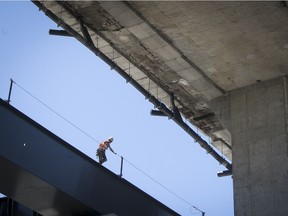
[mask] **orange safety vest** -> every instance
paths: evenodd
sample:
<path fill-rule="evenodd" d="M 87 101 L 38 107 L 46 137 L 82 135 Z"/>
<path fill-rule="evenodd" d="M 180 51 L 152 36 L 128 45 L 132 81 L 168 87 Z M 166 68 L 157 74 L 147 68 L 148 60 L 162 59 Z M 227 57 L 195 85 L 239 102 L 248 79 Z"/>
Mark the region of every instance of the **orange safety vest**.
<path fill-rule="evenodd" d="M 110 145 L 108 141 L 104 141 L 99 144 L 99 148 L 102 150 L 106 150 L 109 146 Z"/>

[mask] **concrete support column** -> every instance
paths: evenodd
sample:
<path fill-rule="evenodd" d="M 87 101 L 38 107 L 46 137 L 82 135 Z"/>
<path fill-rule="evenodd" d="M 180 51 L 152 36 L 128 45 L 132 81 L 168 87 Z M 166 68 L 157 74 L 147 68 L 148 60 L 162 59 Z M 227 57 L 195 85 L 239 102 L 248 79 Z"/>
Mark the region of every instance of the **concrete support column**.
<path fill-rule="evenodd" d="M 288 103 L 287 92 L 288 78 L 284 77 L 245 88 L 234 91 L 229 94 L 230 118 L 230 131 L 232 136 L 233 174 L 235 216 L 284 216 L 288 215 L 288 148 L 287 141 Z"/>

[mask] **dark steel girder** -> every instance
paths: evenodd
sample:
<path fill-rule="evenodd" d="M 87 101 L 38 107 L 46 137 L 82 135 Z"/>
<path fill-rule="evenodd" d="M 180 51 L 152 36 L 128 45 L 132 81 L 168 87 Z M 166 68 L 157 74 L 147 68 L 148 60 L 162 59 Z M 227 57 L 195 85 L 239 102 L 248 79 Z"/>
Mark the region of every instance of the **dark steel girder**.
<path fill-rule="evenodd" d="M 115 174 L 40 125 L 4 101 L 0 99 L 0 173 L 2 174 L 0 180 L 0 192 L 10 198 L 45 216 L 76 215 L 80 216 L 93 215 L 105 215 L 113 213 L 116 215 L 135 216 L 133 215 L 144 216 L 178 216 L 179 214 L 124 179 Z"/>

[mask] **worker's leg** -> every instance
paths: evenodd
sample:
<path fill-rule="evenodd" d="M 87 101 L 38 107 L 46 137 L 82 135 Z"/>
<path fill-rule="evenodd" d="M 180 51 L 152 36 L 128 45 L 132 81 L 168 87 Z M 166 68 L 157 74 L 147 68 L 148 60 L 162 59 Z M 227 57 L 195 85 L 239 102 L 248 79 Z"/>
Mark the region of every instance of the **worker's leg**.
<path fill-rule="evenodd" d="M 99 163 L 102 164 L 104 161 L 105 163 L 104 159 L 104 155 L 105 155 L 104 151 L 100 150 L 98 150 Z"/>
<path fill-rule="evenodd" d="M 102 164 L 103 163 L 107 161 L 107 158 L 104 150 L 103 153 L 102 162 L 103 160 Z"/>

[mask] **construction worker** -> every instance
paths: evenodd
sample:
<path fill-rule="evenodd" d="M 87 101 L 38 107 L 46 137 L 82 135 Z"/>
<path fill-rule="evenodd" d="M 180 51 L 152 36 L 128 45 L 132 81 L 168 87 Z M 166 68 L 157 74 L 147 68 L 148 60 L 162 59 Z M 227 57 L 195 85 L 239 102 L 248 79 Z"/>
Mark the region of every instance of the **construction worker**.
<path fill-rule="evenodd" d="M 114 152 L 112 153 L 116 154 L 113 149 L 112 149 L 110 145 L 113 141 L 113 138 L 111 137 L 109 137 L 108 140 L 103 141 L 100 143 L 96 153 L 96 156 L 100 157 L 99 158 L 99 163 L 102 164 L 107 161 L 107 157 L 106 156 L 105 151 L 109 148 L 111 152 Z"/>

